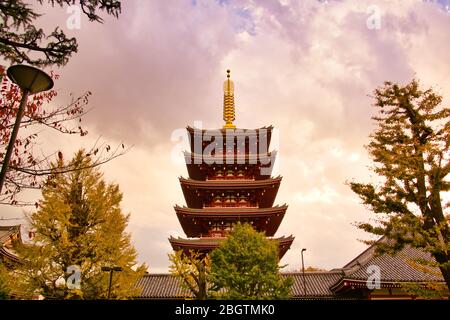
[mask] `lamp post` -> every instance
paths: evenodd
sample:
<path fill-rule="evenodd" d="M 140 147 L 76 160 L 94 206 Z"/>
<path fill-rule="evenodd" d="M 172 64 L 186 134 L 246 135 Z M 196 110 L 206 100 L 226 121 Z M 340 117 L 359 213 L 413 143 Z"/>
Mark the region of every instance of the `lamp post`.
<path fill-rule="evenodd" d="M 118 272 L 122 271 L 122 268 L 120 267 L 102 267 L 101 270 L 104 271 L 108 271 L 110 272 L 109 283 L 108 296 L 108 300 L 110 299 L 111 293 L 112 281 L 113 273 L 114 271 Z"/>
<path fill-rule="evenodd" d="M 306 298 L 306 281 L 305 274 L 304 261 L 303 252 L 306 251 L 306 248 L 304 248 L 301 250 L 302 266 L 303 282 L 304 290 L 304 294 Z"/>
<path fill-rule="evenodd" d="M 22 92 L 22 98 L 18 109 L 14 126 L 11 135 L 5 156 L 0 174 L 0 193 L 1 193 L 12 154 L 22 118 L 29 95 L 49 90 L 53 87 L 54 83 L 50 76 L 43 71 L 31 66 L 23 65 L 15 65 L 8 68 L 7 73 L 8 78 L 14 83 L 18 85 Z"/>

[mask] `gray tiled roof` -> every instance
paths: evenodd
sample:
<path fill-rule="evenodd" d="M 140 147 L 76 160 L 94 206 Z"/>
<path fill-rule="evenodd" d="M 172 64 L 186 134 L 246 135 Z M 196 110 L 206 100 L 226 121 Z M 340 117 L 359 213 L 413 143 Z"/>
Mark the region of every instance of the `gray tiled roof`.
<path fill-rule="evenodd" d="M 295 273 L 284 273 L 283 276 L 291 276 L 293 279 L 293 283 L 291 295 L 295 298 L 300 298 L 305 296 L 303 279 L 305 279 L 306 287 L 306 297 L 330 297 L 334 296 L 333 292 L 330 289 L 330 287 L 342 278 L 342 272 L 338 271 L 325 271 L 323 272 L 305 272 L 305 278 L 303 278 L 303 274 L 301 272 Z"/>
<path fill-rule="evenodd" d="M 137 286 L 141 288 L 141 295 L 135 298 L 142 299 L 153 299 L 158 298 L 162 299 L 185 298 L 192 298 L 190 291 L 181 288 L 177 279 L 173 276 L 169 274 L 145 274 L 138 282 Z M 333 292 L 329 288 L 342 277 L 342 272 L 305 272 L 306 287 L 307 297 L 313 297 L 330 298 L 334 296 Z M 289 276 L 293 278 L 292 295 L 295 298 L 301 298 L 305 296 L 304 294 L 303 277 L 302 273 L 284 273 L 283 276 Z"/>
<path fill-rule="evenodd" d="M 20 262 L 20 260 L 16 253 L 13 249 L 6 245 L 11 239 L 11 236 L 17 236 L 18 241 L 21 241 L 20 236 L 21 238 L 20 231 L 20 225 L 15 225 L 13 226 L 0 226 L 0 258 L 4 257 L 5 258 L 10 260 L 14 262 Z"/>
<path fill-rule="evenodd" d="M 0 245 L 2 245 L 8 241 L 12 235 L 19 234 L 20 230 L 20 225 L 15 225 L 13 226 L 0 226 Z"/>
<path fill-rule="evenodd" d="M 367 267 L 371 265 L 376 265 L 380 267 L 382 283 L 415 282 L 427 282 L 431 281 L 444 282 L 442 276 L 437 268 L 432 268 L 431 272 L 422 271 L 410 264 L 417 259 L 424 259 L 430 261 L 435 261 L 430 254 L 418 249 L 406 247 L 395 255 L 384 254 L 380 255 L 375 255 L 375 246 L 371 246 L 342 268 L 320 272 L 305 272 L 306 292 L 305 296 L 303 281 L 303 275 L 301 272 L 289 273 L 283 273 L 283 276 L 291 276 L 293 279 L 292 293 L 292 298 L 296 299 L 300 299 L 304 298 L 309 299 L 315 298 L 320 299 L 335 299 L 346 298 L 333 291 L 346 281 L 366 281 L 368 278 Z M 142 289 L 141 295 L 136 298 L 147 299 L 154 299 L 193 298 L 188 290 L 181 289 L 177 279 L 168 274 L 148 274 L 139 280 L 138 284 Z"/>
<path fill-rule="evenodd" d="M 16 253 L 13 250 L 5 248 L 6 247 L 0 247 L 0 258 L 3 257 L 4 257 L 14 262 L 20 263 L 20 260 Z"/>
<path fill-rule="evenodd" d="M 421 268 L 417 261 L 418 259 L 436 262 L 430 254 L 419 249 L 406 246 L 400 251 L 394 255 L 386 254 L 377 255 L 375 252 L 375 246 L 371 246 L 365 251 L 346 265 L 343 269 L 346 279 L 367 280 L 368 276 L 367 268 L 372 265 L 378 266 L 380 269 L 382 282 L 416 282 L 439 281 L 444 281 L 439 269 L 436 267 L 427 266 L 426 269 Z M 379 241 L 386 241 L 382 239 Z"/>
<path fill-rule="evenodd" d="M 171 299 L 178 298 L 182 299 L 192 297 L 190 291 L 185 289 L 181 288 L 179 284 L 178 279 L 169 274 L 146 274 L 137 282 L 137 287 L 141 289 L 141 295 L 135 298 L 152 299 L 158 298 L 161 299 Z"/>

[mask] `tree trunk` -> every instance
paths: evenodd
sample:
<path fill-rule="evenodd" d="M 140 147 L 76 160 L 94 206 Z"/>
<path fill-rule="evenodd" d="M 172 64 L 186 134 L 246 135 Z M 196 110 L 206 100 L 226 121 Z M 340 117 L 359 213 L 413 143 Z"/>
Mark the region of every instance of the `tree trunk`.
<path fill-rule="evenodd" d="M 450 292 L 450 271 L 449 260 L 447 255 L 443 253 L 435 253 L 437 254 L 433 254 L 433 255 L 436 260 L 440 265 L 440 267 L 439 268 L 446 283 L 448 291 Z M 450 300 L 450 296 L 449 294 L 449 298 Z"/>
<path fill-rule="evenodd" d="M 198 283 L 199 291 L 198 299 L 201 300 L 207 300 L 208 296 L 207 295 L 207 290 L 208 292 L 207 285 L 208 287 L 206 273 L 205 269 L 203 265 L 203 261 L 200 261 L 201 265 L 199 267 L 199 279 Z"/>

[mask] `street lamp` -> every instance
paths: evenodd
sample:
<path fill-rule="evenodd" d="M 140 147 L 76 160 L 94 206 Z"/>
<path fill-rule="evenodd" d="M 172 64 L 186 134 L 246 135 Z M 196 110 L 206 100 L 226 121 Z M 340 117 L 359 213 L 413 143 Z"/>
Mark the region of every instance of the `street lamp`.
<path fill-rule="evenodd" d="M 306 251 L 306 248 L 304 248 L 301 250 L 302 266 L 303 280 L 304 292 L 305 298 L 306 296 L 306 280 L 305 276 L 304 261 L 303 252 Z"/>
<path fill-rule="evenodd" d="M 110 273 L 109 283 L 108 296 L 108 300 L 110 299 L 111 293 L 112 280 L 113 274 L 114 271 L 118 272 L 122 271 L 122 268 L 120 267 L 102 267 L 101 270 L 104 271 L 109 271 Z"/>
<path fill-rule="evenodd" d="M 22 97 L 16 117 L 15 123 L 13 128 L 0 174 L 0 193 L 1 193 L 9 164 L 14 147 L 15 140 L 16 140 L 21 121 L 27 101 L 29 95 L 49 90 L 53 87 L 54 83 L 50 76 L 43 71 L 31 66 L 23 65 L 15 65 L 8 68 L 7 73 L 8 78 L 14 83 L 18 85 L 22 92 Z"/>

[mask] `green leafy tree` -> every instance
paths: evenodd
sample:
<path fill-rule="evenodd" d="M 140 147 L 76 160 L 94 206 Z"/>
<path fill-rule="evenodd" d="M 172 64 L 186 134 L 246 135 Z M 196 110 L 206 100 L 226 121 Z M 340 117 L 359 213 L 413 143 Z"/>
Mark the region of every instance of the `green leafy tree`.
<path fill-rule="evenodd" d="M 209 294 L 210 286 L 208 279 L 211 268 L 211 261 L 209 255 L 191 250 L 187 253 L 182 250 L 180 250 L 169 254 L 169 259 L 172 263 L 170 267 L 170 273 L 178 279 L 181 287 L 190 291 L 197 300 L 207 300 L 210 296 L 210 292 Z"/>
<path fill-rule="evenodd" d="M 417 298 L 430 300 L 443 299 L 448 296 L 448 291 L 446 286 L 441 283 L 431 282 L 427 283 L 405 283 L 401 285 L 401 289 L 406 293 Z"/>
<path fill-rule="evenodd" d="M 109 282 L 109 273 L 101 270 L 102 267 L 119 266 L 123 271 L 114 273 L 112 289 L 112 298 L 125 298 L 138 294 L 139 288 L 133 287 L 145 270 L 145 266 L 136 266 L 136 252 L 130 241 L 130 235 L 124 232 L 130 215 L 123 215 L 120 205 L 122 198 L 118 185 L 106 183 L 97 168 L 92 168 L 90 157 L 86 157 L 83 151 L 79 151 L 70 162 L 78 170 L 65 173 L 58 172 L 57 168 L 65 165 L 62 158 L 54 165 L 56 173 L 50 176 L 42 191 L 43 198 L 39 203 L 39 209 L 29 217 L 31 226 L 36 235 L 31 243 L 18 248 L 23 265 L 14 272 L 17 284 L 15 289 L 22 295 L 30 297 L 40 294 L 46 298 L 57 299 L 101 299 L 107 297 Z M 78 266 L 81 272 L 81 288 L 69 288 L 66 283 L 71 275 L 67 273 L 70 266 Z"/>
<path fill-rule="evenodd" d="M 417 80 L 403 86 L 389 82 L 374 91 L 374 105 L 379 111 L 377 116 L 373 117 L 378 126 L 371 136 L 371 140 L 367 148 L 375 164 L 373 171 L 381 177 L 378 185 L 353 182 L 349 184 L 351 188 L 378 217 L 375 223 L 359 223 L 359 228 L 376 235 L 384 236 L 395 241 L 378 242 L 378 251 L 392 253 L 397 252 L 408 244 L 432 254 L 446 282 L 448 288 L 450 288 L 450 230 L 445 211 L 449 207 L 449 203 L 444 203 L 443 194 L 450 190 L 448 175 L 450 171 L 449 151 L 450 143 L 450 109 L 441 106 L 442 97 L 430 89 L 422 90 Z"/>
<path fill-rule="evenodd" d="M 279 272 L 280 268 L 278 264 L 279 260 L 279 250 L 277 242 L 266 238 L 264 234 L 260 233 L 253 229 L 251 225 L 238 223 L 234 227 L 232 232 L 227 239 L 222 243 L 220 247 L 211 253 L 211 260 L 212 262 L 210 279 L 214 286 L 213 289 L 221 299 L 285 299 L 289 298 L 290 291 L 292 284 L 292 278 L 283 278 Z"/>
<path fill-rule="evenodd" d="M 36 11 L 37 4 L 43 4 L 47 1 L 39 0 L 31 4 L 21 0 L 9 0 L 7 1 L 0 1 L 0 55 L 12 63 L 26 63 L 42 67 L 52 65 L 62 66 L 66 64 L 71 56 L 78 51 L 78 44 L 76 38 L 67 36 L 62 29 L 57 27 L 51 32 L 45 32 L 43 29 L 36 26 L 36 20 L 42 15 Z M 62 7 L 72 5 L 78 5 L 82 12 L 88 17 L 90 21 L 101 22 L 103 21 L 98 11 L 103 11 L 117 18 L 121 10 L 121 2 L 116 0 L 49 0 L 46 2 L 53 6 L 57 5 Z"/>
<path fill-rule="evenodd" d="M 7 283 L 8 273 L 6 268 L 2 262 L 1 260 L 0 262 L 0 300 L 4 300 L 9 298 L 10 294 L 10 291 L 7 285 Z"/>
<path fill-rule="evenodd" d="M 325 272 L 328 270 L 316 267 L 308 266 L 310 267 L 305 268 L 305 272 Z M 302 271 L 301 269 L 300 271 Z"/>

